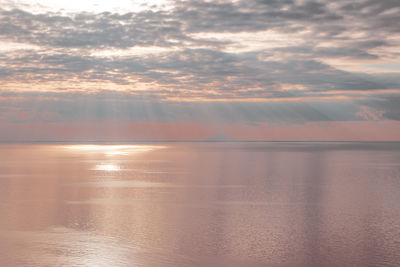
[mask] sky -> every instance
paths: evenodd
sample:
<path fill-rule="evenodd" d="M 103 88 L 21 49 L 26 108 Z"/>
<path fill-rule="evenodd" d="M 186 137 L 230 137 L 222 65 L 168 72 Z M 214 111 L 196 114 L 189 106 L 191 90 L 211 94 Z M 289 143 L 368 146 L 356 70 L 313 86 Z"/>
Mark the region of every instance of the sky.
<path fill-rule="evenodd" d="M 0 141 L 7 142 L 31 141 L 114 141 L 159 140 L 323 140 L 400 141 L 400 0 L 321 1 L 289 0 L 183 1 L 177 0 L 132 1 L 128 0 L 98 1 L 59 0 L 23 1 L 0 0 Z"/>

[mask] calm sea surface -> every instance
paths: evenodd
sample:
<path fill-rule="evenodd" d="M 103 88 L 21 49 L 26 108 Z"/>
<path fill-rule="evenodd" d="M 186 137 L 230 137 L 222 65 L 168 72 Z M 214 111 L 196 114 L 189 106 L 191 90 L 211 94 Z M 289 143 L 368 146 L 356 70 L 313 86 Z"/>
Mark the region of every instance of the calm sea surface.
<path fill-rule="evenodd" d="M 28 266 L 105 266 L 286 266 L 300 267 L 317 266 L 400 266 L 400 143 L 263 143 L 166 143 L 131 145 L 68 145 L 62 144 L 0 145 L 0 267 Z"/>

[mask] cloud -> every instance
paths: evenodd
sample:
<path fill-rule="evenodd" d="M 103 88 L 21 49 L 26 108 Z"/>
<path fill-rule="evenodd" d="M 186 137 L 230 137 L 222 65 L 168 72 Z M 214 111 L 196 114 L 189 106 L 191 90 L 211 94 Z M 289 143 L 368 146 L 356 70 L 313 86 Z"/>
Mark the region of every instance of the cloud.
<path fill-rule="evenodd" d="M 180 32 L 180 23 L 175 20 L 169 20 L 166 13 L 149 11 L 138 13 L 114 14 L 105 12 L 100 14 L 84 13 L 78 13 L 71 16 L 56 14 L 58 13 L 32 14 L 21 10 L 16 9 L 8 11 L 4 10 L 0 12 L 0 35 L 10 40 L 17 42 L 24 42 L 51 47 L 72 48 L 115 47 L 122 48 L 140 45 L 148 45 L 169 46 L 174 44 L 174 40 L 183 40 L 189 39 Z"/>
<path fill-rule="evenodd" d="M 9 122 L 58 121 L 99 121 L 113 120 L 132 122 L 159 122 L 194 121 L 211 124 L 226 123 L 256 124 L 269 122 L 286 123 L 362 121 L 375 119 L 386 120 L 400 120 L 399 102 L 400 88 L 399 68 L 396 64 L 400 59 L 400 4 L 398 0 L 324 1 L 267 0 L 237 1 L 176 1 L 167 9 L 96 13 L 90 12 L 54 12 L 32 13 L 17 5 L 10 9 L 5 4 L 0 11 L 0 48 L 5 47 L 0 55 L 0 102 L 0 120 Z"/>
<path fill-rule="evenodd" d="M 361 103 L 367 107 L 374 109 L 383 118 L 391 120 L 400 120 L 400 95 L 396 94 L 397 95 L 382 95 L 378 98 L 361 101 Z"/>
<path fill-rule="evenodd" d="M 117 93 L 112 91 L 104 92 L 84 95 L 80 93 L 71 93 L 67 92 L 59 93 L 39 93 L 35 92 L 25 93 L 8 92 L 0 94 L 3 97 L 16 100 L 2 102 L 2 110 L 0 110 L 0 120 L 10 122 L 35 122 L 42 121 L 55 122 L 104 121 L 127 122 L 161 122 L 165 123 L 178 121 L 197 122 L 206 124 L 235 123 L 249 124 L 266 123 L 299 124 L 309 121 L 347 121 L 362 120 L 366 119 L 358 114 L 362 111 L 359 104 L 349 100 L 303 101 L 286 101 L 283 97 L 281 101 L 267 102 L 247 102 L 243 101 L 233 102 L 158 102 L 149 97 L 133 95 L 121 92 Z"/>
<path fill-rule="evenodd" d="M 235 54 L 209 49 L 186 49 L 175 52 L 171 52 L 154 55 L 127 57 L 114 59 L 106 57 L 102 58 L 82 55 L 35 53 L 8 55 L 0 59 L 8 62 L 9 67 L 3 76 L 11 80 L 42 81 L 56 80 L 69 81 L 73 80 L 97 82 L 102 81 L 125 84 L 133 90 L 140 84 L 152 84 L 157 86 L 163 94 L 165 99 L 175 96 L 183 98 L 189 98 L 195 96 L 202 98 L 209 98 L 234 99 L 242 97 L 253 98 L 264 98 L 312 96 L 316 92 L 344 90 L 378 90 L 396 88 L 400 88 L 398 79 L 388 79 L 378 74 L 355 73 L 339 70 L 313 59 L 288 59 L 284 61 L 267 61 L 260 59 L 259 54 L 251 52 Z M 300 85 L 302 90 L 282 90 L 282 84 Z"/>

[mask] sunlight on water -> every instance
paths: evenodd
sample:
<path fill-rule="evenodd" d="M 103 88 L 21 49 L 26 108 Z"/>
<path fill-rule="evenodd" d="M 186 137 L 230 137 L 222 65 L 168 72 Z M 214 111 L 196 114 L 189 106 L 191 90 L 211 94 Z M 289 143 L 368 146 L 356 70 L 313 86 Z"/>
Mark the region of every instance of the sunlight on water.
<path fill-rule="evenodd" d="M 227 266 L 232 267 L 251 266 L 306 267 L 398 266 L 400 235 L 400 143 L 237 143 L 168 143 L 147 145 L 61 145 L 57 144 L 21 145 L 0 145 L 0 267 L 51 266 L 113 266 L 117 267 L 144 266 L 167 267 Z"/>
<path fill-rule="evenodd" d="M 103 161 L 97 164 L 89 170 L 109 172 L 114 172 L 121 171 L 122 169 L 117 160 L 120 156 L 129 156 L 136 155 L 140 153 L 148 152 L 156 149 L 165 148 L 161 146 L 147 145 L 110 145 L 106 144 L 102 145 L 88 144 L 82 145 L 73 145 L 63 146 L 62 149 L 68 151 L 75 151 L 82 155 L 86 156 L 97 155 L 102 154 L 106 156 L 105 162 Z M 108 157 L 112 157 L 112 161 L 108 162 Z"/>
<path fill-rule="evenodd" d="M 159 146 L 141 145 L 67 145 L 69 146 L 64 146 L 65 149 L 78 151 L 82 151 L 88 153 L 102 153 L 106 155 L 112 156 L 113 155 L 128 155 L 136 153 L 145 152 L 147 152 L 153 150 L 157 148 L 163 148 Z"/>
<path fill-rule="evenodd" d="M 94 169 L 93 167 L 93 170 L 102 171 L 117 171 L 121 170 L 120 166 L 119 165 L 111 164 L 99 164 L 101 165 L 96 165 Z"/>

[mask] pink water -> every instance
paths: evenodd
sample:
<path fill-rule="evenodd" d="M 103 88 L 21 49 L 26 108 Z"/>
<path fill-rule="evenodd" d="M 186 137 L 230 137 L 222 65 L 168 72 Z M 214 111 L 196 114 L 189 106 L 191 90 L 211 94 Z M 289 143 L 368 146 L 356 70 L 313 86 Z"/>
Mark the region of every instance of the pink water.
<path fill-rule="evenodd" d="M 68 145 L 62 144 L 0 145 L 0 266 L 222 266 L 398 266 L 400 260 L 400 144 L 396 143 L 159 143 L 135 145 Z"/>

